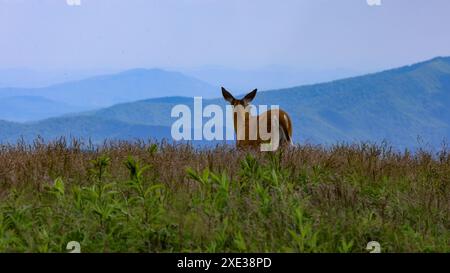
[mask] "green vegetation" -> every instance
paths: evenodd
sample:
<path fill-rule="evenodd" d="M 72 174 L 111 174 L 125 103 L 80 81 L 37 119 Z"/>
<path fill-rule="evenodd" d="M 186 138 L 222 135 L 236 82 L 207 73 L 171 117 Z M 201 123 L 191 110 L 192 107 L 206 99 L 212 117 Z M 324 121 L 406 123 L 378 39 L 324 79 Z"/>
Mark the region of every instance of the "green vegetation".
<path fill-rule="evenodd" d="M 395 152 L 385 145 L 379 146 L 365 144 L 327 148 L 316 146 L 301 146 L 272 153 L 261 153 L 257 151 L 240 151 L 227 147 L 204 150 L 196 150 L 186 145 L 173 146 L 164 143 L 124 142 L 106 143 L 100 147 L 73 141 L 69 144 L 63 139 L 47 145 L 37 139 L 31 147 L 23 143 L 12 146 L 0 146 L 0 252 L 65 252 L 68 241 L 80 241 L 82 252 L 365 252 L 366 243 L 373 240 L 380 242 L 382 252 L 450 252 L 450 154 L 444 149 L 436 155 L 419 150 L 416 154 Z"/>

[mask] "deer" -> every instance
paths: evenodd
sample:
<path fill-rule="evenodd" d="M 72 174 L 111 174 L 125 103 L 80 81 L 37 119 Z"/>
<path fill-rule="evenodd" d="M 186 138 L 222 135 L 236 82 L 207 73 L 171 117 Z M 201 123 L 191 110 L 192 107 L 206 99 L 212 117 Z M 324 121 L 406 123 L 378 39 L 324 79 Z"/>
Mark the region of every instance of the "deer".
<path fill-rule="evenodd" d="M 276 143 L 270 143 L 275 146 L 275 150 L 280 146 L 284 146 L 293 145 L 292 136 L 292 123 L 288 114 L 283 109 L 271 109 L 262 113 L 257 116 L 252 116 L 250 112 L 250 104 L 256 96 L 257 88 L 245 95 L 242 99 L 237 99 L 222 86 L 222 94 L 224 99 L 231 104 L 233 111 L 233 115 L 234 131 L 236 135 L 236 144 L 237 148 L 255 147 L 273 140 L 274 140 L 274 135 Z"/>

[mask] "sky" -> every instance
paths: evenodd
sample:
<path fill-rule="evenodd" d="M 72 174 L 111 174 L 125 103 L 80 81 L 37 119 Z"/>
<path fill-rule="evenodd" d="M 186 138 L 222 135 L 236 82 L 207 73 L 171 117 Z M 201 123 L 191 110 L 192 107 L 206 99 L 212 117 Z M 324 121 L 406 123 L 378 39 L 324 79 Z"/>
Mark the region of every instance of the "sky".
<path fill-rule="evenodd" d="M 0 0 L 0 69 L 25 68 L 29 69 L 120 70 L 138 67 L 187 68 L 215 66 L 243 69 L 256 69 L 264 67 L 277 66 L 316 70 L 345 69 L 361 71 L 368 71 L 405 65 L 435 57 L 450 55 L 450 36 L 448 30 L 450 23 L 450 0 L 381 0 L 381 6 L 369 6 L 366 0 L 140 0 L 81 0 L 81 6 L 68 5 L 65 0 Z"/>

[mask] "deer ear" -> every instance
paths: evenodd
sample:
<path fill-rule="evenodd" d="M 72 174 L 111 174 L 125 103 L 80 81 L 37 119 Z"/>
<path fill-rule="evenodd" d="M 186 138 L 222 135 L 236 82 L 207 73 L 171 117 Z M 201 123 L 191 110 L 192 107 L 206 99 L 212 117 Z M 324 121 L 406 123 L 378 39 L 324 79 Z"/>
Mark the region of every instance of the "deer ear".
<path fill-rule="evenodd" d="M 243 99 L 243 101 L 247 102 L 245 103 L 249 103 L 255 98 L 257 91 L 257 89 L 254 89 L 254 90 L 246 95 Z"/>
<path fill-rule="evenodd" d="M 232 104 L 235 99 L 224 87 L 220 88 L 222 89 L 222 94 L 225 100 Z"/>

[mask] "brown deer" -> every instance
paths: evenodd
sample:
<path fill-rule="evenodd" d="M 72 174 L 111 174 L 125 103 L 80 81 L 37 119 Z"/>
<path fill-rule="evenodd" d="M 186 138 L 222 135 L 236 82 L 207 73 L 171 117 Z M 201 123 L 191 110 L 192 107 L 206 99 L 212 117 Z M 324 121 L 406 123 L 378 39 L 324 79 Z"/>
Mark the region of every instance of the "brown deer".
<path fill-rule="evenodd" d="M 222 94 L 225 100 L 229 102 L 233 106 L 234 122 L 234 130 L 236 134 L 237 148 L 254 147 L 273 140 L 274 133 L 278 133 L 277 135 L 278 143 L 274 143 L 275 149 L 279 146 L 292 145 L 292 123 L 288 114 L 281 109 L 272 109 L 253 117 L 250 113 L 250 103 L 255 97 L 258 89 L 255 89 L 246 95 L 241 99 L 236 99 L 226 89 L 222 87 Z M 273 129 L 272 128 L 272 124 L 275 125 Z"/>

